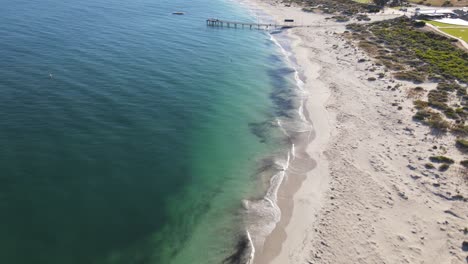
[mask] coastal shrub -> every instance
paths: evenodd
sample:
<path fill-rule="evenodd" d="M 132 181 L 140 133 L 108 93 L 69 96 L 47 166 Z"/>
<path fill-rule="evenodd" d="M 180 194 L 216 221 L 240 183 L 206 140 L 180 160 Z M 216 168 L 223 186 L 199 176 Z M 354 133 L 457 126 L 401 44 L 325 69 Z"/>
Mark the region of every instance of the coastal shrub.
<path fill-rule="evenodd" d="M 438 89 L 434 90 L 431 90 L 428 95 L 428 104 L 433 108 L 441 110 L 446 110 L 448 107 L 446 103 L 447 101 L 448 103 L 448 94 L 446 91 L 442 90 L 436 90 Z"/>
<path fill-rule="evenodd" d="M 399 80 L 411 81 L 415 83 L 420 83 L 424 82 L 426 78 L 425 75 L 416 71 L 402 71 L 394 73 L 394 77 Z"/>
<path fill-rule="evenodd" d="M 419 86 L 415 87 L 412 89 L 417 92 L 424 92 L 425 91 L 423 87 Z"/>
<path fill-rule="evenodd" d="M 448 0 L 446 1 L 442 4 L 442 7 L 450 7 L 454 5 Z"/>
<path fill-rule="evenodd" d="M 426 169 L 433 169 L 436 167 L 431 163 L 427 163 L 424 165 Z"/>
<path fill-rule="evenodd" d="M 465 110 L 463 109 L 465 108 L 459 107 L 461 108 L 456 108 L 455 111 L 458 116 L 460 116 L 460 118 L 465 119 L 466 119 L 467 115 L 467 111 Z"/>
<path fill-rule="evenodd" d="M 378 12 L 381 10 L 373 4 L 363 3 L 358 1 L 344 0 L 313 0 L 301 1 L 295 0 L 293 1 L 304 6 L 304 8 L 319 9 L 323 12 L 329 14 L 336 14 L 341 13 L 339 14 L 354 15 L 359 13 L 374 12 Z M 286 2 L 289 4 L 292 2 Z"/>
<path fill-rule="evenodd" d="M 351 19 L 349 17 L 345 16 L 333 16 L 332 19 L 333 19 L 337 22 L 347 22 Z"/>
<path fill-rule="evenodd" d="M 413 101 L 413 103 L 416 109 L 420 110 L 421 109 L 427 108 L 428 106 L 428 102 L 420 100 L 417 100 Z"/>
<path fill-rule="evenodd" d="M 398 71 L 400 71 L 404 69 L 404 66 L 391 60 L 384 59 L 380 59 L 379 62 L 387 68 L 391 70 Z"/>
<path fill-rule="evenodd" d="M 439 82 L 436 89 L 439 90 L 447 91 L 451 92 L 456 90 L 461 86 L 453 82 Z"/>
<path fill-rule="evenodd" d="M 417 86 L 419 87 L 412 88 L 407 91 L 407 98 L 417 98 L 417 99 L 421 98 L 424 94 L 425 90 L 421 87 Z"/>
<path fill-rule="evenodd" d="M 460 136 L 468 136 L 468 125 L 462 124 L 456 124 L 451 127 L 451 131 L 456 134 Z"/>
<path fill-rule="evenodd" d="M 458 149 L 463 152 L 468 152 L 468 140 L 462 139 L 457 139 L 455 144 Z"/>
<path fill-rule="evenodd" d="M 459 85 L 457 87 L 457 96 L 466 96 L 467 94 L 466 90 L 468 89 L 465 87 L 463 87 Z"/>
<path fill-rule="evenodd" d="M 304 12 L 309 12 L 307 13 L 314 12 L 315 9 L 310 7 L 306 7 L 302 8 L 303 13 Z"/>
<path fill-rule="evenodd" d="M 454 160 L 445 156 L 431 156 L 429 159 L 431 162 L 438 163 L 453 164 L 454 162 Z"/>
<path fill-rule="evenodd" d="M 413 26 L 418 28 L 423 27 L 424 27 L 426 23 L 423 21 L 415 21 L 413 24 Z"/>
<path fill-rule="evenodd" d="M 361 21 L 369 21 L 371 20 L 368 16 L 363 14 L 360 14 L 356 16 L 356 20 Z"/>
<path fill-rule="evenodd" d="M 451 126 L 451 124 L 447 121 L 438 113 L 434 113 L 430 115 L 426 122 L 427 125 L 433 129 L 444 132 L 448 130 Z"/>
<path fill-rule="evenodd" d="M 417 111 L 415 115 L 414 114 L 413 119 L 419 121 L 423 121 L 427 119 L 427 118 L 431 116 L 431 112 L 425 109 Z"/>
<path fill-rule="evenodd" d="M 439 171 L 443 172 L 448 170 L 450 165 L 448 164 L 441 164 L 439 167 Z"/>
<path fill-rule="evenodd" d="M 448 107 L 448 105 L 444 103 L 439 101 L 429 100 L 429 106 L 433 107 L 431 108 L 442 110 L 446 110 Z"/>
<path fill-rule="evenodd" d="M 381 45 L 375 41 L 375 44 L 390 50 L 394 58 L 400 59 L 400 63 L 404 63 L 414 68 L 413 70 L 420 73 L 420 76 L 426 74 L 432 77 L 440 76 L 440 78 L 452 81 L 457 80 L 463 83 L 468 83 L 468 53 L 454 46 L 450 38 L 434 33 L 426 31 L 422 31 L 414 27 L 413 23 L 409 18 L 403 17 L 399 18 L 371 23 L 359 27 L 359 30 L 364 31 L 371 32 L 377 39 L 381 40 Z M 353 26 L 347 29 L 352 30 Z"/>
<path fill-rule="evenodd" d="M 468 168 L 468 160 L 464 160 L 460 161 L 460 163 L 464 168 Z"/>
<path fill-rule="evenodd" d="M 448 101 L 448 94 L 446 91 L 440 90 L 431 90 L 428 95 L 428 101 L 449 102 Z"/>
<path fill-rule="evenodd" d="M 446 108 L 443 112 L 447 118 L 453 119 L 457 119 L 459 118 L 457 114 L 453 108 L 447 107 L 449 108 Z"/>
<path fill-rule="evenodd" d="M 359 48 L 360 48 L 364 50 L 368 53 L 370 54 L 374 54 L 378 52 L 378 50 L 375 44 L 371 42 L 367 41 L 360 41 L 358 44 Z"/>

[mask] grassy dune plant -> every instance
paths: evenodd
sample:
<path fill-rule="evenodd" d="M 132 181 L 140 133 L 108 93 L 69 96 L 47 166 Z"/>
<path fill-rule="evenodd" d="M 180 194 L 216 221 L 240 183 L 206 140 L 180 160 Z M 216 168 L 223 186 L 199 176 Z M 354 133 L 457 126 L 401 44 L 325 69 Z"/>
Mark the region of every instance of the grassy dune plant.
<path fill-rule="evenodd" d="M 446 6 L 464 6 L 464 4 L 465 2 L 458 0 L 410 0 L 407 2 L 409 2 L 422 5 L 431 6 L 439 6 L 437 7 Z"/>
<path fill-rule="evenodd" d="M 309 0 L 305 1 L 295 0 L 285 2 L 289 4 L 292 2 L 295 2 L 303 6 L 303 10 L 307 12 L 312 12 L 318 9 L 325 13 L 330 14 L 341 14 L 351 16 L 360 13 L 365 13 L 369 12 L 374 13 L 380 11 L 380 8 L 372 3 L 366 1 L 338 0 Z"/>
<path fill-rule="evenodd" d="M 424 109 L 428 107 L 428 102 L 420 100 L 415 100 L 414 102 L 413 100 L 414 107 L 419 110 Z"/>
<path fill-rule="evenodd" d="M 463 160 L 459 163 L 465 168 L 468 168 L 468 160 Z"/>
<path fill-rule="evenodd" d="M 439 167 L 439 171 L 443 172 L 448 170 L 450 166 L 449 164 L 441 164 Z"/>
<path fill-rule="evenodd" d="M 438 113 L 432 115 L 427 119 L 426 124 L 433 129 L 444 132 L 448 131 L 451 127 L 451 123 L 446 120 Z"/>
<path fill-rule="evenodd" d="M 455 134 L 464 137 L 468 136 L 468 125 L 462 124 L 462 123 L 460 124 L 456 124 L 451 127 L 451 131 Z"/>
<path fill-rule="evenodd" d="M 454 163 L 454 160 L 445 156 L 433 156 L 429 158 L 430 161 L 435 163 L 439 163 L 452 164 Z"/>
<path fill-rule="evenodd" d="M 421 109 L 420 111 L 419 109 L 413 117 L 415 120 L 423 122 L 424 121 L 431 116 L 432 112 L 426 109 Z"/>
<path fill-rule="evenodd" d="M 456 147 L 463 152 L 468 152 L 468 140 L 464 139 L 460 139 L 462 138 L 456 140 Z"/>
<path fill-rule="evenodd" d="M 428 100 L 429 106 L 433 107 L 433 108 L 441 110 L 445 110 L 448 106 L 447 106 L 446 102 L 448 102 L 448 94 L 446 91 L 440 90 L 431 90 L 428 95 Z"/>
<path fill-rule="evenodd" d="M 426 169 L 433 169 L 436 167 L 431 163 L 427 163 L 424 165 Z"/>
<path fill-rule="evenodd" d="M 417 83 L 421 83 L 425 81 L 425 75 L 417 72 L 417 71 L 412 70 L 410 71 L 404 71 L 396 72 L 394 75 L 395 78 L 399 80 L 411 81 L 412 82 Z"/>

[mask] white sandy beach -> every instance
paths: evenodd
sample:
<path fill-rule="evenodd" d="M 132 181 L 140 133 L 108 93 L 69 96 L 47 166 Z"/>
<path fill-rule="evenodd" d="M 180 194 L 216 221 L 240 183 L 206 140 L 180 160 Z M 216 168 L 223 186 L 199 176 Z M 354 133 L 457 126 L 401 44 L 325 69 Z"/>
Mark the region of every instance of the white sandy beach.
<path fill-rule="evenodd" d="M 314 127 L 315 137 L 308 146 L 303 146 L 316 163 L 300 186 L 291 190 L 288 186 L 288 181 L 295 181 L 291 176 L 286 178 L 279 192 L 278 201 L 282 214 L 280 222 L 261 246 L 256 246 L 255 263 L 265 264 L 308 263 L 466 263 L 467 252 L 462 249 L 463 242 L 467 241 L 468 209 L 466 202 L 468 195 L 467 185 L 464 181 L 460 164 L 455 164 L 446 172 L 430 171 L 423 166 L 431 155 L 447 155 L 458 162 L 464 157 L 453 145 L 455 138 L 450 135 L 433 135 L 427 127 L 414 122 L 412 100 L 408 100 L 406 91 L 415 84 L 396 81 L 381 67 L 375 66 L 372 60 L 340 34 L 345 31 L 345 25 L 326 20 L 324 15 L 303 12 L 297 7 L 286 7 L 280 3 L 258 0 L 252 3 L 277 20 L 292 18 L 308 25 L 322 25 L 317 27 L 291 29 L 288 34 L 292 41 L 292 49 L 303 76 L 307 93 L 305 112 Z M 373 19 L 382 19 L 397 16 L 396 14 L 376 15 Z M 377 77 L 377 73 L 385 73 L 385 78 L 369 81 L 367 77 Z M 436 84 L 422 84 L 427 89 L 434 88 Z M 367 70 L 371 67 L 377 68 L 372 72 Z M 358 59 L 367 59 L 359 64 Z M 402 85 L 392 90 L 398 84 Z"/>

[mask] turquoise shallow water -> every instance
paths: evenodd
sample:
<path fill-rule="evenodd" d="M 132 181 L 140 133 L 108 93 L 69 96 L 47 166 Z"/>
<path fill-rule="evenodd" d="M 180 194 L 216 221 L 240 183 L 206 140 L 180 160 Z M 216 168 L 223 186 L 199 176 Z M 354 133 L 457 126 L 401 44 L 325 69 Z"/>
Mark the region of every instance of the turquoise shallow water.
<path fill-rule="evenodd" d="M 234 2 L 197 0 L 192 1 L 146 0 L 126 1 L 104 0 L 82 1 L 60 0 L 29 1 L 1 1 L 0 18 L 0 163 L 0 262 L 12 264 L 143 263 L 219 263 L 232 252 L 242 226 L 242 217 L 239 213 L 241 199 L 254 195 L 258 161 L 281 146 L 275 135 L 278 131 L 267 124 L 291 104 L 280 96 L 285 88 L 292 85 L 291 70 L 283 67 L 281 56 L 265 32 L 208 28 L 204 21 L 209 17 L 255 21 L 247 12 Z M 184 10 L 186 16 L 173 16 L 170 12 Z"/>

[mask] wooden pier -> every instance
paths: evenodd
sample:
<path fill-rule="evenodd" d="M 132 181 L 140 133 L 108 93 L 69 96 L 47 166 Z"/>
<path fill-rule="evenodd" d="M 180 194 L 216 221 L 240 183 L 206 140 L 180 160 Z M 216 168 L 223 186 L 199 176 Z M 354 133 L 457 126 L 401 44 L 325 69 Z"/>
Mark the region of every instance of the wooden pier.
<path fill-rule="evenodd" d="M 211 18 L 206 20 L 206 24 L 209 26 L 215 27 L 242 28 L 267 29 L 288 28 L 296 27 L 295 25 L 277 24 L 254 23 L 244 22 L 240 22 L 223 20 Z"/>

